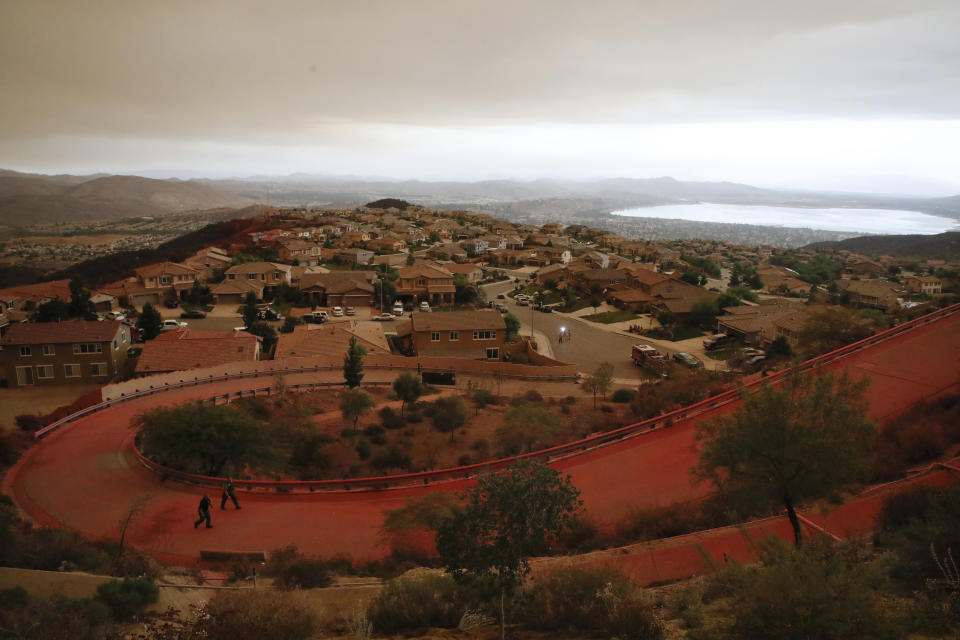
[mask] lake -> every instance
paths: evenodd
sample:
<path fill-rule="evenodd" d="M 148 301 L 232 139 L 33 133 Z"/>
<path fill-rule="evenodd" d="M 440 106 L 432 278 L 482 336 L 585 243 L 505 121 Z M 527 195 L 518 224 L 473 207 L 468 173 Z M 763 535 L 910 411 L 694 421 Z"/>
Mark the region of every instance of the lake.
<path fill-rule="evenodd" d="M 803 228 L 842 232 L 851 232 L 869 234 L 936 234 L 955 229 L 960 229 L 960 221 L 914 211 L 844 208 L 808 208 L 777 206 L 701 203 L 697 204 L 668 205 L 626 209 L 612 212 L 613 215 L 720 223 Z"/>

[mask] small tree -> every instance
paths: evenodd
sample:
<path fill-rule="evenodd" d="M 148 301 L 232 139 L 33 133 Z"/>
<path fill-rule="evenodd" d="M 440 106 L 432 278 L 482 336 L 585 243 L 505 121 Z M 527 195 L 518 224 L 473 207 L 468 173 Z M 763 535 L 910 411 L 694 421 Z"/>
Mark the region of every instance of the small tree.
<path fill-rule="evenodd" d="M 734 413 L 696 424 L 696 437 L 702 444 L 700 462 L 691 470 L 695 477 L 713 482 L 734 505 L 750 510 L 758 510 L 779 503 L 787 510 L 797 545 L 803 540 L 795 503 L 801 500 L 824 495 L 845 483 L 866 478 L 871 470 L 874 425 L 866 416 L 867 405 L 864 395 L 868 380 L 853 382 L 845 373 L 838 377 L 828 374 L 815 378 L 811 375 L 794 375 L 787 379 L 781 389 L 766 385 L 754 394 L 744 395 L 742 404 Z"/>
<path fill-rule="evenodd" d="M 432 419 L 436 429 L 445 433 L 453 431 L 461 426 L 466 422 L 467 416 L 465 404 L 460 396 L 446 396 L 436 400 L 434 404 L 433 415 Z"/>
<path fill-rule="evenodd" d="M 781 356 L 789 358 L 792 354 L 792 350 L 789 341 L 786 337 L 781 335 L 776 337 L 772 342 L 767 351 L 767 355 L 772 357 Z"/>
<path fill-rule="evenodd" d="M 580 507 L 579 492 L 567 478 L 540 462 L 522 461 L 500 472 L 482 475 L 474 486 L 464 493 L 465 506 L 438 526 L 436 537 L 437 551 L 445 567 L 457 581 L 492 587 L 499 596 L 501 639 L 505 638 L 505 600 L 521 583 L 530 570 L 527 558 L 535 554 L 545 552 L 550 544 L 568 527 Z"/>
<path fill-rule="evenodd" d="M 158 310 L 156 309 L 149 302 L 144 304 L 136 325 L 143 333 L 144 340 L 151 340 L 157 337 L 161 331 L 162 327 L 162 318 Z"/>
<path fill-rule="evenodd" d="M 393 382 L 393 390 L 401 401 L 401 416 L 404 415 L 405 404 L 409 402 L 415 402 L 423 394 L 423 386 L 418 376 L 411 372 L 403 372 Z"/>
<path fill-rule="evenodd" d="M 597 405 L 597 396 L 599 395 L 604 398 L 613 381 L 614 366 L 608 362 L 603 362 L 593 373 L 584 380 L 583 387 L 588 393 L 592 393 L 594 400 L 594 409 Z"/>
<path fill-rule="evenodd" d="M 352 389 L 359 386 L 364 376 L 362 367 L 363 359 L 367 352 L 366 348 L 358 343 L 355 337 L 351 337 L 349 341 L 348 351 L 344 358 L 343 372 L 345 381 L 348 387 Z"/>
<path fill-rule="evenodd" d="M 347 388 L 341 393 L 339 405 L 344 419 L 352 421 L 355 430 L 359 419 L 359 418 L 375 406 L 375 403 L 368 393 L 358 388 Z"/>
<path fill-rule="evenodd" d="M 503 317 L 506 328 L 506 341 L 511 342 L 517 339 L 521 325 L 517 317 L 510 312 Z"/>
<path fill-rule="evenodd" d="M 71 317 L 87 320 L 94 320 L 98 317 L 95 308 L 91 300 L 91 296 L 90 291 L 86 289 L 78 276 L 74 276 L 70 281 L 69 286 L 70 294 L 69 313 Z"/>
<path fill-rule="evenodd" d="M 245 327 L 252 327 L 258 319 L 257 297 L 255 293 L 251 291 L 246 294 L 243 305 L 242 303 L 238 311 L 242 316 Z"/>
<path fill-rule="evenodd" d="M 261 346 L 264 357 L 270 354 L 278 341 L 278 334 L 276 330 L 265 322 L 257 321 L 251 325 L 247 325 L 246 331 L 261 338 L 262 342 Z"/>
<path fill-rule="evenodd" d="M 58 298 L 53 299 L 41 304 L 37 308 L 36 321 L 41 323 L 48 322 L 60 322 L 70 318 L 70 305 L 62 301 Z"/>

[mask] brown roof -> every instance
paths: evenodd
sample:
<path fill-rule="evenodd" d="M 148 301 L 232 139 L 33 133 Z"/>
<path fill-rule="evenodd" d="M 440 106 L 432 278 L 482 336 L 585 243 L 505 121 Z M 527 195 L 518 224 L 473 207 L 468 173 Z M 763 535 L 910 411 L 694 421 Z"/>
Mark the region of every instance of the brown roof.
<path fill-rule="evenodd" d="M 415 311 L 412 315 L 412 328 L 413 332 L 432 331 L 465 330 L 482 329 L 505 329 L 506 325 L 501 314 L 497 310 L 488 309 L 484 310 L 443 312 L 438 311 L 430 312 L 423 312 Z"/>
<path fill-rule="evenodd" d="M 133 271 L 142 277 L 149 277 L 166 273 L 181 274 L 196 274 L 197 270 L 181 264 L 170 262 L 162 262 L 137 268 Z"/>
<path fill-rule="evenodd" d="M 149 341 L 143 345 L 143 350 L 137 361 L 136 368 L 137 373 L 150 373 L 186 370 L 216 366 L 232 362 L 256 360 L 258 338 L 250 333 L 239 331 L 221 333 L 181 330 L 161 334 L 155 340 Z"/>
<path fill-rule="evenodd" d="M 443 277 L 452 278 L 453 274 L 449 271 L 436 265 L 424 263 L 418 263 L 411 266 L 405 267 L 399 270 L 398 275 L 401 278 L 412 278 L 417 276 L 421 276 L 433 278 L 441 278 Z"/>
<path fill-rule="evenodd" d="M 348 348 L 350 338 L 355 337 L 366 347 L 369 353 L 387 353 L 386 349 L 358 332 L 347 329 L 346 322 L 320 325 L 297 325 L 292 333 L 280 334 L 275 356 L 276 358 L 291 357 L 328 357 L 332 363 L 341 361 Z"/>
<path fill-rule="evenodd" d="M 627 289 L 623 290 L 617 291 L 611 293 L 610 298 L 624 302 L 645 302 L 654 300 L 654 298 L 642 290 L 638 289 Z"/>
<path fill-rule="evenodd" d="M 20 344 L 46 344 L 92 342 L 107 342 L 112 341 L 120 329 L 126 325 L 117 321 L 94 321 L 73 320 L 64 322 L 48 323 L 20 323 L 11 325 L 2 339 L 0 343 L 13 345 Z"/>
<path fill-rule="evenodd" d="M 0 294 L 5 299 L 13 298 L 18 299 L 31 298 L 35 297 L 40 298 L 46 297 L 53 298 L 58 297 L 64 301 L 69 300 L 70 295 L 69 288 L 69 280 L 58 280 L 27 285 L 21 285 L 7 288 L 0 290 Z"/>

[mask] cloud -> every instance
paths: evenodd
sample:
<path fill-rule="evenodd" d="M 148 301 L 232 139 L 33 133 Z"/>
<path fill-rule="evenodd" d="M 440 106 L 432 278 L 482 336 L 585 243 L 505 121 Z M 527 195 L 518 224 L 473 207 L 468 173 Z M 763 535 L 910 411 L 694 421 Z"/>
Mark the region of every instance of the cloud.
<path fill-rule="evenodd" d="M 21 157 L 95 156 L 104 151 L 89 145 L 117 145 L 117 158 L 130 158 L 129 141 L 154 141 L 153 151 L 178 143 L 182 149 L 285 148 L 296 158 L 338 153 L 370 157 L 379 150 L 399 154 L 398 139 L 439 157 L 443 152 L 423 149 L 433 130 L 483 147 L 483 135 L 498 128 L 584 127 L 703 123 L 951 119 L 960 113 L 960 38 L 960 5 L 950 0 L 805 0 L 668 0 L 575 2 L 563 0 L 459 2 L 436 0 L 325 2 L 303 0 L 178 2 L 52 0 L 0 3 L 0 138 L 5 144 L 0 163 Z"/>

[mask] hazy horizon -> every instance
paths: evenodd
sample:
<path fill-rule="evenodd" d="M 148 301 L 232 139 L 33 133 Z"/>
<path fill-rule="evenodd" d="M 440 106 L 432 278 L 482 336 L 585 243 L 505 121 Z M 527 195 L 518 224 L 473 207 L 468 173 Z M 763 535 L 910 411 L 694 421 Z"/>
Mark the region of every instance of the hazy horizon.
<path fill-rule="evenodd" d="M 436 1 L 336 3 L 281 0 L 268 6 L 254 1 L 145 4 L 115 0 L 91 5 L 62 0 L 39 3 L 3 3 L 0 10 L 0 166 L 26 172 L 87 174 L 99 172 L 182 178 L 306 174 L 456 181 L 673 177 L 679 180 L 738 182 L 762 187 L 939 196 L 960 194 L 960 60 L 960 4 L 943 0 L 786 3 L 757 0 L 620 1 L 447 3 Z"/>

